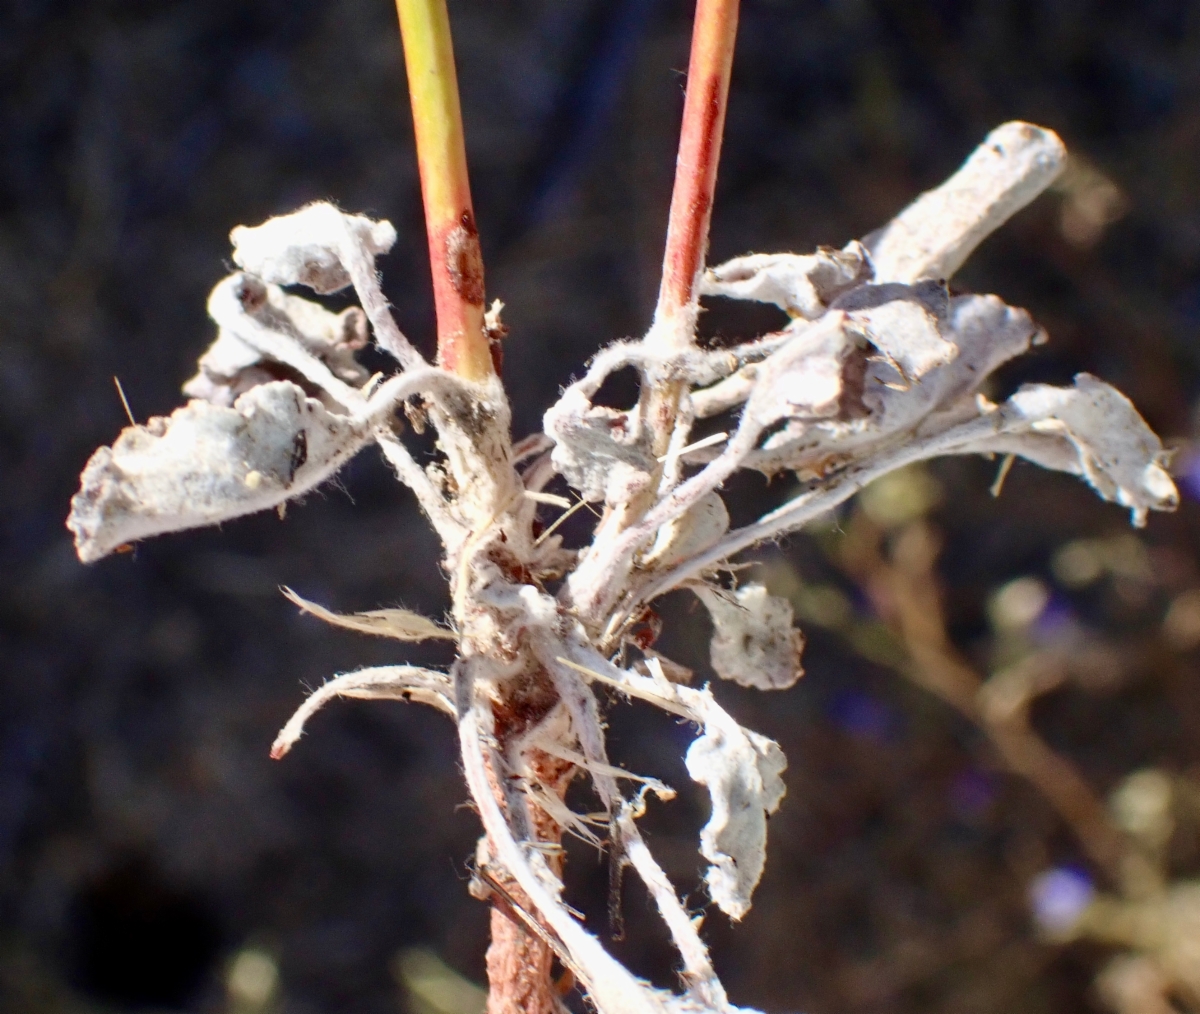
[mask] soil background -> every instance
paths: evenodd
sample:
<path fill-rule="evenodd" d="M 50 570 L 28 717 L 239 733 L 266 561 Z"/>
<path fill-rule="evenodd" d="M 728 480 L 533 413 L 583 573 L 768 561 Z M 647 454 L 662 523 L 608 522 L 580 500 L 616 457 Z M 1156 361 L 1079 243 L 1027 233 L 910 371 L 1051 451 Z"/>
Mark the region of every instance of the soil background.
<path fill-rule="evenodd" d="M 435 544 L 412 502 L 373 451 L 290 511 L 157 540 L 88 568 L 77 563 L 63 520 L 87 456 L 126 425 L 116 375 L 138 420 L 170 412 L 214 330 L 203 311 L 208 290 L 229 268 L 228 231 L 321 197 L 394 222 L 401 238 L 381 266 L 400 326 L 429 351 L 432 305 L 395 10 L 384 0 L 9 1 L 0 20 L 0 1008 L 14 1012 L 235 1011 L 225 983 L 230 960 L 249 946 L 273 957 L 281 978 L 271 1009 L 288 1014 L 374 1014 L 415 1009 L 392 973 L 403 948 L 428 947 L 470 980 L 482 980 L 487 913 L 465 890 L 475 835 L 449 722 L 415 706 L 345 702 L 327 709 L 284 763 L 268 760 L 269 742 L 306 691 L 333 673 L 390 661 L 445 661 L 321 626 L 283 601 L 279 584 L 343 611 L 399 603 L 437 616 L 448 606 Z M 826 0 L 744 0 L 710 261 L 753 250 L 805 250 L 863 235 L 952 171 L 995 124 L 1020 117 L 1057 129 L 1084 168 L 986 242 L 954 283 L 1026 306 L 1047 329 L 1051 342 L 1002 374 L 996 396 L 1026 381 L 1064 382 L 1083 369 L 1121 387 L 1188 465 L 1200 371 L 1200 8 L 1183 0 Z M 1091 1011 L 1101 949 L 1040 943 L 1029 920 L 1029 880 L 1051 865 L 1088 867 L 1081 849 L 1036 792 L 1000 769 L 979 734 L 944 707 L 818 624 L 810 626 L 805 679 L 773 697 L 717 688 L 742 722 L 779 740 L 790 758 L 789 794 L 771 827 L 770 865 L 751 915 L 735 928 L 714 911 L 706 924 L 734 1002 L 777 1013 Z M 505 371 L 520 436 L 602 343 L 644 330 L 656 296 L 692 5 L 664 0 L 453 0 L 451 6 L 477 214 L 486 254 L 488 293 L 506 301 Z M 1187 645 L 1164 648 L 1161 623 L 1173 601 L 1200 584 L 1200 509 L 1188 488 L 1178 514 L 1157 517 L 1129 543 L 1126 514 L 1071 478 L 1017 464 L 999 500 L 987 495 L 996 464 L 972 459 L 934 465 L 945 599 L 955 644 L 985 669 L 997 643 L 987 604 L 1005 582 L 1032 575 L 1109 668 L 1040 701 L 1036 726 L 1102 793 L 1148 765 L 1189 780 L 1200 761 L 1200 657 Z M 684 789 L 680 803 L 651 813 L 651 845 L 701 909 L 695 836 L 706 810 L 681 767 L 689 731 L 625 705 L 612 706 L 617 756 Z M 869 602 L 832 572 L 821 548 L 837 530 L 767 551 L 778 579 L 835 589 L 869 623 Z M 670 983 L 673 959 L 643 894 L 627 889 L 624 957 L 644 976 Z M 1110 540 L 1144 562 L 1080 588 L 1057 580 L 1054 555 L 1077 538 Z M 667 601 L 664 647 L 705 674 L 706 620 L 683 599 Z M 571 883 L 593 929 L 607 937 L 604 864 L 584 847 L 573 853 Z M 742 339 L 780 322 L 773 313 L 713 305 L 702 326 L 711 341 Z M 735 519 L 787 493 L 780 483 L 731 490 Z M 1200 847 L 1178 841 L 1173 876 L 1200 873 Z"/>

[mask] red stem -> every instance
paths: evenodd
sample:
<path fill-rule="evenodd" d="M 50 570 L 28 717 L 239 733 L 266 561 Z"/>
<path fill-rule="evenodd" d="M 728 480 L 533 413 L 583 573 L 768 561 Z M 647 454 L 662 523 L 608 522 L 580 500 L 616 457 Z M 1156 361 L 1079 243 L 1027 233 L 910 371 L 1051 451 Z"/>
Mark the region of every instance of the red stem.
<path fill-rule="evenodd" d="M 697 304 L 697 282 L 704 268 L 738 21 L 739 0 L 697 0 L 684 109 L 661 284 L 654 323 L 667 326 L 667 339 L 680 344 L 691 343 Z"/>

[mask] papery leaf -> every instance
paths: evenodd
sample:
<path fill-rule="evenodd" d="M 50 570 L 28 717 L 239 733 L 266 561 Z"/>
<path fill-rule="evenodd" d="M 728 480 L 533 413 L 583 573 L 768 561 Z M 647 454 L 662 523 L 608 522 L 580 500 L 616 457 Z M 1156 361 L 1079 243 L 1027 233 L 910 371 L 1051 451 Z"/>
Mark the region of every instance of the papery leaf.
<path fill-rule="evenodd" d="M 712 814 L 701 832 L 701 854 L 712 864 L 704 874 L 710 896 L 727 915 L 739 921 L 750 909 L 752 893 L 760 880 L 766 859 L 767 816 L 777 809 L 786 791 L 780 775 L 788 763 L 779 745 L 768 738 L 740 727 L 715 701 L 707 690 L 688 692 L 686 696 L 704 727 L 704 732 L 690 747 L 685 758 L 689 775 L 710 792 Z"/>
<path fill-rule="evenodd" d="M 949 298 L 943 285 L 936 282 L 924 282 L 909 286 L 896 283 L 860 286 L 836 302 L 835 308 L 847 312 L 849 326 L 859 332 L 899 374 L 892 385 L 902 389 L 939 366 L 945 366 L 956 358 L 958 349 L 954 342 L 940 332 L 949 308 Z"/>
<path fill-rule="evenodd" d="M 437 639 L 456 641 L 458 637 L 454 632 L 415 612 L 398 608 L 388 608 L 350 614 L 336 613 L 305 599 L 289 588 L 283 587 L 281 591 L 285 597 L 303 611 L 332 625 L 362 633 L 413 642 Z"/>
<path fill-rule="evenodd" d="M 773 303 L 793 316 L 810 320 L 818 318 L 841 292 L 871 277 L 870 263 L 865 250 L 856 240 L 841 251 L 824 247 L 811 255 L 781 254 L 751 254 L 735 258 L 705 272 L 700 287 L 701 294 Z"/>
<path fill-rule="evenodd" d="M 388 221 L 373 221 L 363 216 L 345 214 L 329 203 L 317 202 L 288 215 L 273 218 L 256 227 L 237 226 L 229 235 L 234 247 L 233 258 L 236 264 L 267 282 L 282 285 L 302 284 L 321 294 L 335 293 L 351 284 L 351 276 L 345 264 L 352 253 L 345 247 L 347 238 L 354 240 L 363 251 L 372 256 L 387 253 L 396 241 L 396 231 Z"/>
<path fill-rule="evenodd" d="M 1054 131 L 1015 120 L 993 130 L 956 173 L 936 189 L 926 192 L 886 225 L 863 240 L 871 255 L 877 282 L 911 282 L 921 279 L 947 280 L 959 269 L 981 241 L 1048 187 L 1065 167 L 1066 149 Z"/>
<path fill-rule="evenodd" d="M 801 421 L 789 424 L 771 436 L 751 464 L 770 473 L 787 467 L 805 474 L 820 474 L 830 461 L 852 453 L 860 456 L 869 453 L 869 446 L 894 439 L 896 435 L 914 429 L 935 413 L 955 410 L 961 403 L 963 414 L 972 418 L 978 413 L 971 395 L 993 370 L 1007 360 L 1026 351 L 1041 333 L 1026 311 L 1010 307 L 994 296 L 963 296 L 950 299 L 939 325 L 938 337 L 953 345 L 953 356 L 914 379 L 906 379 L 895 359 L 907 356 L 894 334 L 884 339 L 873 308 L 853 311 L 857 328 L 870 333 L 889 349 L 889 355 L 869 358 L 858 381 L 859 410 L 837 418 Z M 918 356 L 908 358 L 909 369 L 916 371 Z M 927 348 L 937 349 L 931 340 Z"/>
<path fill-rule="evenodd" d="M 276 506 L 321 484 L 371 439 L 370 426 L 351 417 L 331 413 L 294 384 L 282 380 L 254 387 L 229 408 L 194 400 L 168 417 L 154 417 L 146 424 L 125 428 L 112 447 L 99 448 L 87 464 L 66 525 L 75 533 L 77 553 L 84 562 L 96 561 L 123 545 L 158 534 L 209 525 Z"/>
<path fill-rule="evenodd" d="M 544 417 L 544 432 L 556 441 L 552 456 L 553 465 L 579 493 L 583 500 L 615 503 L 627 499 L 648 484 L 656 466 L 646 435 L 638 426 L 635 414 L 600 406 L 592 407 L 584 396 L 577 392 L 568 392 Z"/>
<path fill-rule="evenodd" d="M 289 368 L 302 376 L 311 371 L 305 362 L 297 362 L 297 355 L 313 357 L 337 379 L 358 389 L 368 380 L 368 373 L 354 358 L 354 351 L 365 346 L 368 339 L 366 317 L 361 309 L 353 306 L 335 315 L 317 303 L 284 292 L 278 285 L 266 285 L 245 275 L 235 275 L 219 284 L 213 296 L 232 285 L 238 292 L 234 300 L 226 300 L 217 339 L 199 359 L 199 372 L 183 386 L 184 394 L 227 406 L 252 387 L 279 378 L 280 367 Z M 266 344 L 261 338 L 268 333 L 274 341 Z M 345 396 L 345 392 L 336 389 L 332 394 Z M 319 384 L 323 377 L 317 376 L 313 382 Z"/>
<path fill-rule="evenodd" d="M 793 606 L 785 599 L 770 595 L 762 584 L 749 583 L 730 593 L 703 583 L 692 586 L 711 614 L 714 628 L 710 649 L 713 668 L 721 678 L 732 680 L 743 686 L 765 689 L 784 689 L 793 685 L 803 673 L 801 658 L 804 642 L 803 634 L 793 626 Z"/>
<path fill-rule="evenodd" d="M 969 442 L 963 453 L 1014 453 L 1047 468 L 1082 476 L 1103 498 L 1129 508 L 1136 526 L 1144 526 L 1149 510 L 1172 510 L 1178 505 L 1178 493 L 1165 467 L 1170 455 L 1127 397 L 1111 386 L 1086 373 L 1080 373 L 1071 389 L 1038 384 L 1024 386 L 984 421 L 992 433 Z"/>
<path fill-rule="evenodd" d="M 680 560 L 705 550 L 718 541 L 728 530 L 730 522 L 728 511 L 720 495 L 714 492 L 708 494 L 680 517 L 663 526 L 656 540 L 640 562 L 642 568 L 667 567 Z"/>
<path fill-rule="evenodd" d="M 819 322 L 799 329 L 792 338 L 758 366 L 755 384 L 744 411 L 762 429 L 785 417 L 806 420 L 837 417 L 841 414 L 842 400 L 846 390 L 846 363 L 856 346 L 856 339 L 846 328 L 844 314 L 828 314 Z"/>

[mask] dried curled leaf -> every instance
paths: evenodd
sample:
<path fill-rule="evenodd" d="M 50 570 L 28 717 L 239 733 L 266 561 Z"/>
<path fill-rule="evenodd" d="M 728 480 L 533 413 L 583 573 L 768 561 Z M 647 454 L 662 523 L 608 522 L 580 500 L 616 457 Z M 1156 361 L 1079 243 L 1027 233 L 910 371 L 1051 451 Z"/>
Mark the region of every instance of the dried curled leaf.
<path fill-rule="evenodd" d="M 949 298 L 943 284 L 936 282 L 922 282 L 911 286 L 894 283 L 860 286 L 837 302 L 836 308 L 846 312 L 849 326 L 860 333 L 899 374 L 891 386 L 905 389 L 911 381 L 918 380 L 935 368 L 949 364 L 957 355 L 957 345 L 942 333 L 942 323 L 949 309 Z"/>
<path fill-rule="evenodd" d="M 825 247 L 810 255 L 782 254 L 754 254 L 737 257 L 705 272 L 701 284 L 701 294 L 771 303 L 775 304 L 792 316 L 812 320 L 820 316 L 840 293 L 869 279 L 872 273 L 869 259 L 864 248 L 855 240 L 842 250 Z"/>
<path fill-rule="evenodd" d="M 786 791 L 781 775 L 788 762 L 777 742 L 741 727 L 714 701 L 709 690 L 688 692 L 688 700 L 705 730 L 686 752 L 686 767 L 693 780 L 709 789 L 713 813 L 701 833 L 701 854 L 712 864 L 704 875 L 711 898 L 730 917 L 739 921 L 751 907 L 751 896 L 762 875 L 766 856 L 767 816 L 776 811 Z"/>
<path fill-rule="evenodd" d="M 556 441 L 551 457 L 554 466 L 580 494 L 583 500 L 617 503 L 627 499 L 648 484 L 656 466 L 646 434 L 637 426 L 635 414 L 600 406 L 592 407 L 580 392 L 569 393 L 547 412 L 544 420 L 545 432 Z"/>
<path fill-rule="evenodd" d="M 75 535 L 77 552 L 84 563 L 101 559 L 122 545 L 155 535 L 209 525 L 276 506 L 323 483 L 371 439 L 370 427 L 354 418 L 333 414 L 291 382 L 281 381 L 261 385 L 241 396 L 231 408 L 194 400 L 168 417 L 154 417 L 146 424 L 125 428 L 112 447 L 96 450 L 85 468 L 67 523 Z"/>
<path fill-rule="evenodd" d="M 1086 373 L 1080 373 L 1071 389 L 1042 385 L 1026 385 L 986 418 L 993 432 L 970 442 L 966 452 L 1017 454 L 1044 467 L 1081 476 L 1105 499 L 1130 508 L 1135 526 L 1144 526 L 1149 510 L 1172 510 L 1178 505 L 1178 493 L 1165 467 L 1170 455 L 1127 397 L 1111 386 Z"/>
<path fill-rule="evenodd" d="M 846 359 L 844 381 L 857 400 L 846 397 L 843 403 L 849 410 L 834 418 L 794 420 L 768 438 L 751 464 L 769 473 L 787 468 L 818 477 L 830 463 L 852 453 L 860 458 L 871 453 L 871 446 L 885 446 L 899 434 L 914 430 L 935 413 L 950 413 L 947 426 L 963 415 L 973 418 L 978 411 L 971 396 L 988 374 L 1004 362 L 1028 349 L 1041 333 L 1025 311 L 1008 306 L 994 296 L 955 296 L 933 320 L 937 332 L 919 324 L 925 343 L 905 343 L 883 329 L 876 312 L 891 313 L 893 303 L 908 303 L 907 299 L 890 300 L 878 306 L 851 311 L 854 327 L 882 345 L 877 356 L 863 349 Z M 918 301 L 911 312 L 919 314 L 940 312 L 937 302 Z M 877 290 L 900 288 L 919 293 L 922 287 L 888 286 L 872 287 Z M 802 359 L 789 368 L 804 370 Z M 939 352 L 939 343 L 950 345 L 950 350 Z M 904 365 L 917 379 L 904 375 Z"/>
<path fill-rule="evenodd" d="M 351 614 L 336 613 L 305 599 L 289 588 L 284 587 L 280 590 L 286 598 L 305 612 L 332 625 L 362 633 L 413 642 L 437 639 L 456 641 L 457 635 L 420 614 L 398 608 L 381 609 Z"/>
<path fill-rule="evenodd" d="M 769 690 L 793 686 L 803 673 L 801 659 L 804 643 L 803 634 L 793 626 L 793 609 L 787 600 L 769 594 L 763 584 L 749 583 L 731 593 L 705 584 L 698 584 L 692 587 L 712 615 L 714 631 L 710 646 L 713 668 L 721 678 L 732 680 L 743 686 Z"/>
<path fill-rule="evenodd" d="M 232 285 L 236 291 L 235 300 L 226 300 L 217 338 L 199 360 L 199 372 L 182 387 L 186 395 L 230 407 L 237 397 L 252 387 L 279 378 L 283 370 L 302 377 L 304 364 L 296 364 L 296 355 L 306 353 L 325 367 L 336 379 L 359 389 L 369 377 L 353 355 L 369 341 L 365 314 L 359 307 L 351 307 L 335 315 L 317 303 L 284 292 L 278 285 L 266 285 L 246 275 L 235 275 L 221 283 L 213 295 Z M 276 339 L 271 345 L 260 340 L 264 331 Z"/>
<path fill-rule="evenodd" d="M 444 673 L 412 666 L 399 665 L 363 669 L 335 677 L 313 692 L 297 710 L 279 733 L 271 748 L 270 755 L 273 760 L 285 756 L 300 738 L 307 720 L 336 696 L 369 700 L 403 700 L 427 704 L 454 717 L 453 690 L 450 678 Z"/>
<path fill-rule="evenodd" d="M 812 420 L 840 417 L 847 386 L 847 361 L 855 349 L 855 340 L 846 327 L 844 314 L 829 314 L 819 322 L 796 332 L 792 338 L 758 366 L 755 383 L 748 399 L 745 414 L 761 430 L 782 419 Z"/>
<path fill-rule="evenodd" d="M 938 187 L 922 195 L 885 226 L 863 240 L 871 256 L 877 282 L 911 282 L 921 279 L 948 280 L 972 253 L 979 243 L 1048 187 L 1066 166 L 1066 148 L 1054 132 L 1022 121 L 1011 121 L 993 130 L 956 173 Z"/>
<path fill-rule="evenodd" d="M 236 264 L 266 282 L 281 285 L 302 284 L 321 294 L 335 293 L 352 283 L 347 262 L 360 250 L 373 257 L 388 252 L 396 241 L 396 231 L 388 221 L 373 221 L 363 216 L 345 214 L 331 204 L 318 201 L 288 215 L 273 218 L 256 227 L 238 226 L 229 235 L 234 247 L 233 258 Z M 353 241 L 355 250 L 351 250 L 346 240 Z"/>

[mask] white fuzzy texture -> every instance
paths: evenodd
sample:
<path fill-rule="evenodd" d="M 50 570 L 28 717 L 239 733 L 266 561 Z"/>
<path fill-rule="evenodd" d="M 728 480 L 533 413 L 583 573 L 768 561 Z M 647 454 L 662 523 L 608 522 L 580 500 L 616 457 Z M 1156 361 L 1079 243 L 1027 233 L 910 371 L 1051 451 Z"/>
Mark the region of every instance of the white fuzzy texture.
<path fill-rule="evenodd" d="M 81 478 L 81 489 L 73 499 L 68 525 L 75 534 L 78 554 L 86 563 L 100 558 L 122 545 L 157 534 L 205 526 L 277 506 L 325 481 L 370 440 L 370 428 L 353 418 L 333 414 L 291 382 L 271 382 L 254 388 L 241 396 L 231 409 L 196 400 L 166 418 L 156 417 L 146 424 L 126 428 L 111 448 L 101 448 L 90 459 Z"/>
<path fill-rule="evenodd" d="M 766 859 L 767 816 L 776 811 L 786 791 L 780 776 L 788 763 L 778 743 L 741 727 L 713 700 L 710 691 L 691 692 L 692 706 L 705 730 L 686 752 L 686 765 L 691 778 L 709 790 L 712 808 L 711 816 L 701 832 L 701 853 L 711 864 L 704 877 L 712 900 L 729 916 L 738 921 L 749 911 L 752 893 L 761 878 Z"/>
<path fill-rule="evenodd" d="M 878 281 L 912 282 L 921 279 L 948 279 L 959 269 L 982 240 L 1047 188 L 1066 166 L 1066 148 L 1054 132 L 1016 120 L 994 129 L 954 175 L 939 187 L 922 195 L 888 224 L 863 240 L 870 252 Z"/>
<path fill-rule="evenodd" d="M 1041 384 L 1024 386 L 995 413 L 986 413 L 984 421 L 992 423 L 992 433 L 966 445 L 964 451 L 1015 453 L 1044 467 L 1081 476 L 1105 499 L 1130 509 L 1135 526 L 1145 525 L 1149 510 L 1172 510 L 1178 503 L 1178 493 L 1165 467 L 1169 455 L 1129 400 L 1113 387 L 1084 372 L 1076 376 L 1073 388 L 1059 388 Z"/>
<path fill-rule="evenodd" d="M 730 593 L 705 584 L 697 584 L 692 587 L 710 612 L 714 624 L 710 650 L 713 668 L 721 678 L 731 680 L 743 686 L 767 690 L 789 688 L 804 674 L 800 661 L 804 640 L 800 631 L 794 628 L 792 606 L 787 600 L 769 594 L 763 584 L 749 583 Z"/>
<path fill-rule="evenodd" d="M 345 247 L 351 242 L 372 258 L 389 251 L 396 241 L 396 231 L 389 221 L 371 221 L 364 216 L 348 215 L 325 203 L 313 203 L 289 215 L 276 217 L 257 227 L 240 226 L 231 231 L 230 238 L 234 248 L 233 257 L 236 264 L 266 282 L 281 285 L 304 285 L 321 294 L 334 293 L 350 285 L 353 279 L 343 263 Z"/>
<path fill-rule="evenodd" d="M 822 249 L 812 255 L 782 254 L 754 254 L 736 258 L 706 272 L 701 283 L 702 294 L 773 303 L 793 316 L 811 320 L 820 316 L 839 293 L 871 276 L 870 261 L 860 243 L 853 241 L 843 250 Z"/>

